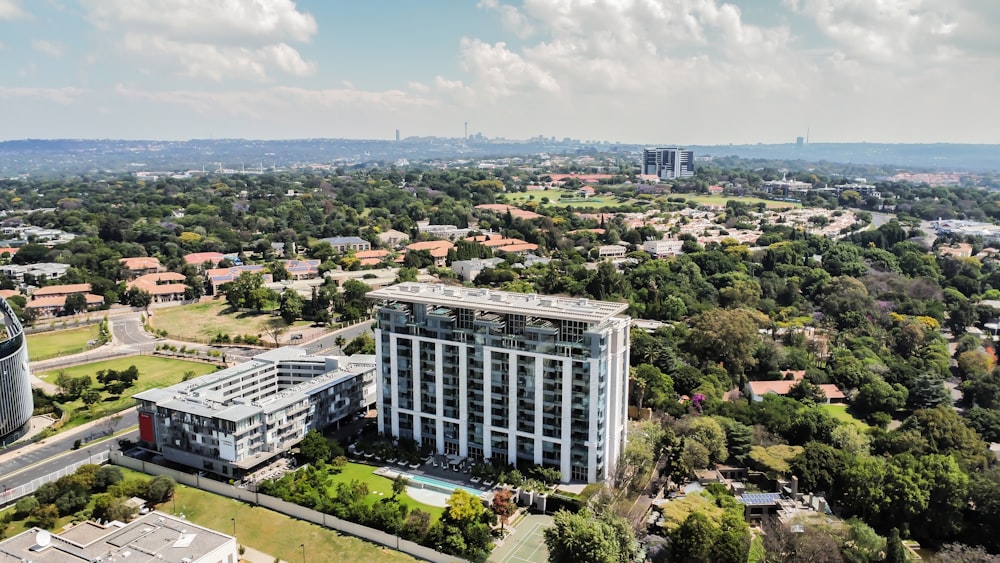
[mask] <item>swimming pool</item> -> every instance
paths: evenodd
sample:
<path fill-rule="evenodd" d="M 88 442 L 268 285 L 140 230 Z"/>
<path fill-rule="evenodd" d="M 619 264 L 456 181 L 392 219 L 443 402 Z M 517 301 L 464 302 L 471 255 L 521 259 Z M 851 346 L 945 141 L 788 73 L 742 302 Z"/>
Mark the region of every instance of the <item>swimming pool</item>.
<path fill-rule="evenodd" d="M 462 489 L 478 498 L 482 495 L 484 491 L 473 488 L 455 484 L 420 475 L 404 475 L 412 486 L 419 486 L 419 488 L 424 488 L 448 494 L 452 493 L 455 489 Z"/>

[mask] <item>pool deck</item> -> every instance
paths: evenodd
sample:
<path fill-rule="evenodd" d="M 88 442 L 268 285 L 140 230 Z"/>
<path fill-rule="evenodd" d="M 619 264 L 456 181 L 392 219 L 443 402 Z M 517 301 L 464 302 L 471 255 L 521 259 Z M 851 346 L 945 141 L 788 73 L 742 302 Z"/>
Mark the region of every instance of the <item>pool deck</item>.
<path fill-rule="evenodd" d="M 405 478 L 422 477 L 437 481 L 448 487 L 459 488 L 463 489 L 470 493 L 474 491 L 478 494 L 480 499 L 486 502 L 492 502 L 493 492 L 494 487 L 471 482 L 465 473 L 460 474 L 467 477 L 462 481 L 456 482 L 453 478 L 449 479 L 450 474 L 456 473 L 445 470 L 441 471 L 446 475 L 440 476 L 435 471 L 434 473 L 420 469 L 409 469 L 405 471 L 401 468 L 397 468 L 390 466 L 383 466 L 374 470 L 374 474 L 393 479 L 401 475 Z"/>

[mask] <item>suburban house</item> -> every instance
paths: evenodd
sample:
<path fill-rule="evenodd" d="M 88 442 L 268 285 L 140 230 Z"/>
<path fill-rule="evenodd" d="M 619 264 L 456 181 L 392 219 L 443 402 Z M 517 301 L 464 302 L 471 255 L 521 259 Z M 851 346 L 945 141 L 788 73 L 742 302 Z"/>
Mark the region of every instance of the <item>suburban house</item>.
<path fill-rule="evenodd" d="M 490 268 L 496 268 L 499 264 L 506 263 L 502 258 L 490 258 L 486 259 L 474 259 L 452 262 L 451 267 L 461 281 L 474 281 L 477 276 L 484 270 Z"/>
<path fill-rule="evenodd" d="M 360 261 L 360 266 L 365 267 L 375 266 L 383 262 L 389 256 L 389 251 L 384 249 L 374 249 L 372 250 L 356 252 L 354 256 Z"/>
<path fill-rule="evenodd" d="M 135 288 L 150 294 L 154 303 L 177 301 L 184 300 L 187 287 L 184 282 L 186 278 L 183 274 L 172 272 L 160 272 L 158 273 L 151 273 L 140 276 L 128 284 L 128 290 Z"/>
<path fill-rule="evenodd" d="M 788 394 L 791 389 L 805 378 L 805 370 L 793 371 L 789 370 L 782 373 L 786 376 L 791 376 L 791 379 L 764 381 L 751 381 L 746 384 L 745 393 L 752 401 L 758 402 L 763 400 L 764 395 L 771 393 L 783 396 Z M 844 394 L 835 384 L 820 384 L 816 386 L 825 394 L 827 404 L 843 404 L 846 398 Z"/>
<path fill-rule="evenodd" d="M 212 295 L 218 295 L 219 286 L 234 281 L 244 272 L 257 273 L 262 275 L 265 283 L 270 283 L 272 280 L 270 273 L 266 273 L 264 265 L 244 265 L 227 268 L 214 268 L 207 271 L 206 276 L 212 290 Z"/>
<path fill-rule="evenodd" d="M 122 266 L 128 273 L 130 279 L 163 271 L 164 269 L 157 257 L 131 257 L 119 259 Z"/>
<path fill-rule="evenodd" d="M 183 258 L 186 264 L 201 266 L 207 263 L 211 265 L 212 268 L 217 267 L 220 262 L 226 257 L 222 254 L 217 252 L 200 252 L 185 255 Z"/>
<path fill-rule="evenodd" d="M 319 270 L 320 260 L 316 259 L 303 260 L 291 259 L 283 262 L 286 269 L 293 280 L 313 279 L 319 276 Z"/>
<path fill-rule="evenodd" d="M 469 237 L 464 240 L 476 243 L 489 248 L 494 251 L 499 251 L 517 254 L 525 254 L 537 250 L 538 244 L 529 243 L 521 239 L 509 238 L 504 237 L 498 234 L 486 234 Z"/>
<path fill-rule="evenodd" d="M 534 212 L 521 209 L 505 204 L 483 204 L 475 206 L 475 209 L 491 211 L 500 214 L 505 214 L 509 213 L 513 218 L 518 218 L 528 220 L 539 218 L 542 216 Z"/>
<path fill-rule="evenodd" d="M 65 307 L 66 299 L 71 295 L 81 294 L 85 298 L 88 309 L 104 305 L 104 297 L 90 293 L 91 289 L 91 284 L 68 284 L 43 287 L 36 290 L 32 295 L 32 299 L 26 304 L 26 308 L 34 310 L 39 318 L 56 316 L 62 313 Z"/>
<path fill-rule="evenodd" d="M 675 239 L 664 239 L 662 240 L 651 240 L 643 242 L 643 250 L 655 258 L 665 258 L 673 256 L 678 256 L 682 254 L 683 241 Z"/>
<path fill-rule="evenodd" d="M 330 244 L 334 251 L 341 253 L 345 253 L 349 251 L 365 251 L 371 249 L 371 244 L 367 241 L 359 237 L 353 236 L 345 236 L 341 237 L 332 237 L 320 239 L 320 242 L 326 242 Z"/>
<path fill-rule="evenodd" d="M 380 241 L 384 244 L 386 244 L 394 248 L 398 248 L 405 241 L 409 240 L 409 234 L 393 229 L 377 234 Z"/>
<path fill-rule="evenodd" d="M 603 245 L 598 247 L 598 255 L 600 259 L 620 259 L 626 256 L 628 250 L 626 247 L 616 244 L 611 245 Z"/>
<path fill-rule="evenodd" d="M 447 264 L 447 257 L 448 253 L 454 246 L 450 241 L 440 240 L 424 241 L 410 244 L 405 247 L 407 252 L 427 250 L 433 259 L 435 267 L 445 267 Z"/>

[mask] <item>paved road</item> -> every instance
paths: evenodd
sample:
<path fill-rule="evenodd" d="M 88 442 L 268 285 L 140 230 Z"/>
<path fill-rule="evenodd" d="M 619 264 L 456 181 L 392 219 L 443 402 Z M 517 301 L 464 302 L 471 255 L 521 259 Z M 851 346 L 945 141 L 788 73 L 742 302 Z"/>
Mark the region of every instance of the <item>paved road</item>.
<path fill-rule="evenodd" d="M 110 328 L 116 343 L 122 345 L 144 350 L 150 350 L 154 348 L 157 338 L 146 332 L 142 324 L 141 318 L 139 314 L 133 314 L 129 315 L 122 315 L 110 320 Z"/>
<path fill-rule="evenodd" d="M 72 431 L 54 436 L 37 443 L 28 443 L 3 450 L 0 460 L 0 483 L 12 487 L 53 471 L 52 467 L 66 464 L 61 458 L 51 459 L 66 452 L 72 452 L 72 446 L 78 438 L 84 443 L 81 449 L 85 451 L 87 442 L 98 437 L 107 428 L 100 423 L 76 432 Z M 138 425 L 138 419 L 135 409 L 130 409 L 121 413 L 122 419 L 114 428 L 115 432 Z M 137 438 L 138 432 L 135 430 L 125 435 L 103 443 L 99 447 L 107 447 L 107 444 L 117 444 L 117 440 L 123 437 Z M 32 468 L 23 474 L 32 476 L 15 482 L 11 475 L 30 467 Z M 35 465 L 45 463 L 56 465 L 46 465 L 49 469 L 39 472 L 35 470 Z"/>
<path fill-rule="evenodd" d="M 333 331 L 318 338 L 303 344 L 292 343 L 292 345 L 298 346 L 304 348 L 309 354 L 334 353 L 341 353 L 340 349 L 336 344 L 337 337 L 343 337 L 345 343 L 349 343 L 354 338 L 366 332 L 371 333 L 372 320 L 368 320 L 361 323 L 353 325 Z"/>
<path fill-rule="evenodd" d="M 0 492 L 4 487 L 13 488 L 29 483 L 34 480 L 56 472 L 74 463 L 88 460 L 100 450 L 117 449 L 117 440 L 124 438 L 135 440 L 139 439 L 137 429 L 112 439 L 83 445 L 77 450 L 72 450 L 72 441 L 57 453 L 43 459 L 37 459 L 41 454 L 33 454 L 22 463 L 25 466 L 0 476 Z M 28 459 L 35 460 L 32 465 L 28 463 Z"/>

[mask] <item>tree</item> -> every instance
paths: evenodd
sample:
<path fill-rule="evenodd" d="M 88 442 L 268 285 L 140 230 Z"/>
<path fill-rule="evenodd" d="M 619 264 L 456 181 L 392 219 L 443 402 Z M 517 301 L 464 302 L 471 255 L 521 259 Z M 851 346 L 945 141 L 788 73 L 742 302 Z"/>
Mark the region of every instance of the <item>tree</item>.
<path fill-rule="evenodd" d="M 87 310 L 87 302 L 86 297 L 82 294 L 76 293 L 78 294 L 72 294 L 67 296 L 64 303 L 63 312 L 68 315 L 74 315 Z"/>
<path fill-rule="evenodd" d="M 100 392 L 95 389 L 88 389 L 80 396 L 85 405 L 89 406 L 95 404 L 100 400 L 101 396 Z"/>
<path fill-rule="evenodd" d="M 127 297 L 129 305 L 136 308 L 140 308 L 148 310 L 149 305 L 154 301 L 151 295 L 148 291 L 143 290 L 133 287 L 128 292 Z"/>
<path fill-rule="evenodd" d="M 147 492 L 150 501 L 156 504 L 164 502 L 173 496 L 176 483 L 172 477 L 166 475 L 162 475 L 154 478 L 148 483 Z"/>
<path fill-rule="evenodd" d="M 733 379 L 733 383 L 738 385 L 746 369 L 753 366 L 755 362 L 753 354 L 760 342 L 757 323 L 752 313 L 744 309 L 713 309 L 697 315 L 692 319 L 687 341 L 692 351 L 706 363 L 718 362 L 722 364 Z"/>
<path fill-rule="evenodd" d="M 498 518 L 501 524 L 501 530 L 508 519 L 516 510 L 516 505 L 513 500 L 512 493 L 509 489 L 500 489 L 494 493 L 494 497 L 491 505 L 491 509 Z"/>
<path fill-rule="evenodd" d="M 329 461 L 331 453 L 330 446 L 327 440 L 319 431 L 312 429 L 304 437 L 299 445 L 299 450 L 300 454 L 306 462 L 313 464 Z"/>
<path fill-rule="evenodd" d="M 885 558 L 882 560 L 887 563 L 906 563 L 908 558 L 906 549 L 901 540 L 898 528 L 892 528 L 889 532 L 887 541 Z"/>
<path fill-rule="evenodd" d="M 886 546 L 886 539 L 876 533 L 873 529 L 860 519 L 852 518 L 847 521 L 848 529 L 848 535 L 841 550 L 845 561 L 849 563 L 869 563 L 881 560 Z"/>
<path fill-rule="evenodd" d="M 449 520 L 455 523 L 470 523 L 476 521 L 483 512 L 484 508 L 481 501 L 469 493 L 462 489 L 456 489 L 452 494 L 447 501 L 448 508 L 446 514 Z"/>
<path fill-rule="evenodd" d="M 916 378 L 910 387 L 907 399 L 907 407 L 914 410 L 934 407 L 940 404 L 950 404 L 951 398 L 949 391 L 945 388 L 941 380 L 937 377 L 931 374 L 923 373 Z"/>
<path fill-rule="evenodd" d="M 392 489 L 393 493 L 392 498 L 396 498 L 405 491 L 406 487 L 409 482 L 407 478 L 402 475 L 397 475 L 392 484 Z"/>
<path fill-rule="evenodd" d="M 37 507 L 30 514 L 30 519 L 36 527 L 45 529 L 49 529 L 54 526 L 59 517 L 59 510 L 55 504 L 48 504 Z"/>
<path fill-rule="evenodd" d="M 712 418 L 706 417 L 687 417 L 681 421 L 678 427 L 678 431 L 681 435 L 700 443 L 708 451 L 710 463 L 717 464 L 726 461 L 729 455 L 726 446 L 726 434 L 719 422 Z"/>
<path fill-rule="evenodd" d="M 678 563 L 707 563 L 713 561 L 712 548 L 719 530 L 702 512 L 691 512 L 681 525 L 670 534 L 671 543 L 670 550 L 670 561 Z"/>
<path fill-rule="evenodd" d="M 280 315 L 287 325 L 291 325 L 296 320 L 301 317 L 304 309 L 304 301 L 297 291 L 286 289 L 281 294 L 279 306 Z"/>
<path fill-rule="evenodd" d="M 281 337 L 288 331 L 289 326 L 284 319 L 270 319 L 263 327 L 264 334 L 274 342 L 274 346 L 277 348 L 280 344 Z"/>
<path fill-rule="evenodd" d="M 555 514 L 552 526 L 544 530 L 544 540 L 549 552 L 549 561 L 555 563 L 628 563 L 636 559 L 640 549 L 630 526 L 620 517 L 609 512 L 596 517 L 590 510 L 585 508 L 576 514 L 561 509 Z"/>
<path fill-rule="evenodd" d="M 826 492 L 836 499 L 844 483 L 844 476 L 850 461 L 849 456 L 842 451 L 825 444 L 817 442 L 809 442 L 801 453 L 795 456 L 790 462 L 791 473 L 799 478 L 800 490 L 810 492 Z"/>

